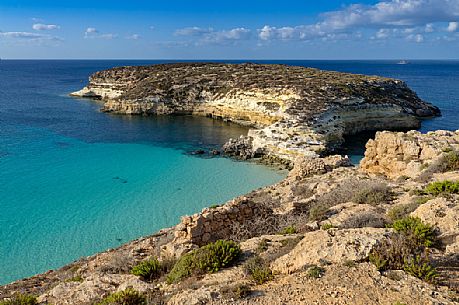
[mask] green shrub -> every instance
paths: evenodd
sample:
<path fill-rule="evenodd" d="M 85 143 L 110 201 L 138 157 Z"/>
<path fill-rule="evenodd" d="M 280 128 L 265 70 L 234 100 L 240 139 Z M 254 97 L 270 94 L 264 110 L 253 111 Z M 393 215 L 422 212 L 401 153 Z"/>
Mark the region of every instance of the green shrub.
<path fill-rule="evenodd" d="M 265 252 L 268 248 L 269 247 L 268 244 L 268 240 L 265 238 L 264 238 L 258 243 L 256 252 L 259 253 Z"/>
<path fill-rule="evenodd" d="M 83 282 L 83 278 L 79 275 L 77 275 L 71 278 L 66 279 L 65 282 Z"/>
<path fill-rule="evenodd" d="M 406 238 L 406 236 L 401 234 L 395 233 L 388 238 L 381 241 L 370 251 L 369 257 L 369 261 L 374 264 L 379 271 L 404 269 L 403 268 L 406 259 L 422 253 L 423 248 L 416 243 L 410 238 Z"/>
<path fill-rule="evenodd" d="M 126 290 L 114 293 L 108 296 L 101 301 L 102 302 L 97 303 L 97 305 L 145 305 L 147 304 L 145 296 L 131 288 L 126 289 Z"/>
<path fill-rule="evenodd" d="M 413 202 L 405 204 L 398 205 L 389 210 L 387 214 L 390 220 L 395 221 L 403 218 L 407 216 L 412 212 L 418 208 L 420 204 L 416 201 L 417 202 Z"/>
<path fill-rule="evenodd" d="M 167 280 L 168 283 L 174 283 L 179 281 L 196 273 L 213 273 L 218 271 L 222 268 L 228 266 L 236 260 L 240 256 L 241 252 L 239 245 L 232 241 L 219 240 L 214 243 L 209 244 L 198 249 L 192 251 L 182 256 L 176 263 L 168 275 Z"/>
<path fill-rule="evenodd" d="M 424 224 L 419 218 L 409 216 L 395 221 L 392 226 L 396 231 L 404 235 L 408 238 L 413 239 L 416 244 L 425 246 L 430 247 L 434 245 L 436 241 L 436 233 L 434 228 L 428 224 Z"/>
<path fill-rule="evenodd" d="M 146 260 L 141 262 L 137 265 L 132 268 L 131 273 L 137 276 L 139 276 L 143 279 L 147 281 L 150 281 L 158 277 L 161 273 L 162 268 L 161 263 L 155 258 L 151 258 L 153 259 Z"/>
<path fill-rule="evenodd" d="M 278 233 L 282 235 L 292 234 L 296 234 L 297 232 L 296 228 L 292 226 L 287 226 L 289 227 L 286 227 Z"/>
<path fill-rule="evenodd" d="M 326 217 L 326 216 L 329 211 L 329 207 L 318 204 L 314 204 L 309 210 L 309 217 L 308 217 L 310 221 L 321 221 L 327 218 Z"/>
<path fill-rule="evenodd" d="M 425 187 L 424 192 L 427 194 L 435 195 L 446 194 L 459 194 L 459 182 L 445 181 L 438 181 L 440 182 L 435 182 L 431 183 Z"/>
<path fill-rule="evenodd" d="M 357 191 L 352 198 L 352 201 L 359 204 L 365 204 L 376 205 L 388 202 L 392 200 L 392 193 L 390 189 L 387 185 L 380 183 L 373 183 Z"/>
<path fill-rule="evenodd" d="M 244 265 L 244 270 L 246 274 L 250 276 L 253 281 L 258 284 L 262 284 L 272 279 L 273 275 L 271 270 L 264 260 L 258 256 L 255 256 L 251 258 L 247 260 L 247 261 Z"/>
<path fill-rule="evenodd" d="M 11 299 L 7 300 L 0 301 L 0 305 L 34 305 L 38 304 L 37 298 L 34 296 L 22 294 L 15 294 Z"/>
<path fill-rule="evenodd" d="M 325 272 L 325 269 L 321 267 L 317 266 L 313 266 L 309 268 L 307 272 L 307 276 L 310 278 L 318 278 L 322 277 Z"/>
<path fill-rule="evenodd" d="M 336 226 L 334 226 L 334 225 L 330 223 L 325 223 L 327 224 L 323 224 L 321 227 L 322 230 L 328 230 L 334 228 L 336 228 Z"/>
<path fill-rule="evenodd" d="M 414 276 L 427 282 L 434 283 L 438 275 L 436 268 L 431 265 L 429 261 L 426 257 L 421 255 L 418 255 L 414 257 L 406 260 L 403 269 L 408 273 Z"/>
<path fill-rule="evenodd" d="M 430 262 L 428 249 L 424 245 L 420 245 L 417 241 L 412 238 L 407 238 L 407 236 L 399 233 L 395 233 L 391 237 L 380 242 L 371 250 L 369 257 L 369 261 L 374 264 L 379 271 L 394 270 L 398 270 L 402 269 L 406 272 L 428 282 L 434 282 L 437 276 L 437 272 Z"/>

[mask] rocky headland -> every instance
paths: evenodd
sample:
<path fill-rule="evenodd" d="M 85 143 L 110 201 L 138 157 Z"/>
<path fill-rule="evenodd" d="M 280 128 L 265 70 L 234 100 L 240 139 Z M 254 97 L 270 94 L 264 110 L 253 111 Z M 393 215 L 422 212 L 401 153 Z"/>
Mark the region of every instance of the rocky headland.
<path fill-rule="evenodd" d="M 343 135 L 369 129 L 416 128 L 421 117 L 440 115 L 438 109 L 422 101 L 402 82 L 390 79 L 275 65 L 176 64 L 147 67 L 118 68 L 93 74 L 87 87 L 74 95 L 102 99 L 104 111 L 134 114 L 198 114 L 240 122 L 254 127 L 247 137 L 231 141 L 226 146 L 233 154 L 249 158 L 256 155 L 265 155 L 289 161 L 293 167 L 285 179 L 274 185 L 258 189 L 219 206 L 209 207 L 194 215 L 182 217 L 177 225 L 111 250 L 81 259 L 62 268 L 0 287 L 0 300 L 13 300 L 1 304 L 187 304 L 407 304 L 459 304 L 459 132 L 439 131 L 422 134 L 418 132 L 379 132 L 366 145 L 365 157 L 357 167 L 346 157 L 335 155 L 320 156 L 342 142 Z M 36 303 L 11 303 L 28 298 Z"/>
<path fill-rule="evenodd" d="M 98 72 L 92 75 L 88 85 L 80 91 L 74 92 L 73 96 L 94 98 L 104 101 L 102 111 L 120 114 L 145 115 L 192 114 L 227 120 L 254 127 L 245 138 L 230 140 L 224 149 L 229 154 L 242 157 L 263 156 L 292 161 L 298 156 L 317 156 L 332 150 L 344 142 L 343 136 L 367 130 L 388 130 L 415 129 L 420 126 L 420 118 L 441 115 L 438 108 L 421 100 L 404 82 L 388 78 L 350 74 L 283 65 L 189 63 L 129 67 L 120 67 Z"/>

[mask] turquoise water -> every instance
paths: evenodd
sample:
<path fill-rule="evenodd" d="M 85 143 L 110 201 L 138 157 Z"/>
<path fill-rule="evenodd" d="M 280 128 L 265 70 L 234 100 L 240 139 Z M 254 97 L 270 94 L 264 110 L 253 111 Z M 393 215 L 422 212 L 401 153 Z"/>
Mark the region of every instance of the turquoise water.
<path fill-rule="evenodd" d="M 191 214 L 210 204 L 223 202 L 236 195 L 245 193 L 257 187 L 273 183 L 283 178 L 281 174 L 258 165 L 241 163 L 222 158 L 206 159 L 189 156 L 176 149 L 160 147 L 144 144 L 88 143 L 35 129 L 7 130 L 8 134 L 14 133 L 24 141 L 13 145 L 1 140 L 1 145 L 8 148 L 8 155 L 3 157 L 0 164 L 1 205 L 0 230 L 1 279 L 3 283 L 65 264 L 81 256 L 114 247 L 137 237 L 150 234 L 161 228 L 177 223 L 180 215 Z"/>
<path fill-rule="evenodd" d="M 201 158 L 187 154 L 194 149 L 218 147 L 230 137 L 236 137 L 247 132 L 246 128 L 205 118 L 179 117 L 162 117 L 154 118 L 115 116 L 99 113 L 100 104 L 91 101 L 68 98 L 66 94 L 80 87 L 92 71 L 105 67 L 107 63 L 88 62 L 84 63 L 6 63 L 2 61 L 0 71 L 0 284 L 59 267 L 76 259 L 113 247 L 178 223 L 181 215 L 192 214 L 211 204 L 221 203 L 259 187 L 280 181 L 286 174 L 263 166 L 221 158 Z"/>
<path fill-rule="evenodd" d="M 194 213 L 211 204 L 220 203 L 259 187 L 280 181 L 286 174 L 260 165 L 220 158 L 198 158 L 187 153 L 197 149 L 218 147 L 228 139 L 247 133 L 247 129 L 236 125 L 204 118 L 180 117 L 135 117 L 110 115 L 99 112 L 100 104 L 94 101 L 68 98 L 68 93 L 79 89 L 86 83 L 90 73 L 115 66 L 159 63 L 156 61 L 2 61 L 0 63 L 0 284 L 59 267 L 76 259 L 113 247 L 177 223 L 181 215 Z M 408 65 L 401 65 L 388 61 L 265 61 L 265 63 L 281 63 L 341 71 L 394 77 L 404 80 L 424 99 L 437 105 L 443 112 L 443 116 L 423 123 L 422 131 L 441 129 L 459 129 L 459 62 L 416 61 Z M 345 152 L 355 159 L 360 159 L 367 137 L 349 139 Z"/>

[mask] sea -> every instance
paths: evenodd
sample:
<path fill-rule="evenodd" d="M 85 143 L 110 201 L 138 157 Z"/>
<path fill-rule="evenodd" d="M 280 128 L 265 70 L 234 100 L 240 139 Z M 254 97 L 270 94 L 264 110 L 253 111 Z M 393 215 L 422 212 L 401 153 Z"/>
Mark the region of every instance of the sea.
<path fill-rule="evenodd" d="M 117 66 L 158 64 L 171 61 L 90 60 L 0 60 L 0 285 L 65 265 L 82 257 L 112 248 L 178 223 L 181 215 L 192 214 L 207 206 L 223 203 L 232 198 L 258 188 L 278 182 L 286 176 L 286 172 L 251 162 L 243 162 L 221 157 L 212 157 L 192 154 L 195 150 L 219 148 L 227 139 L 247 134 L 247 128 L 230 123 L 201 117 L 181 116 L 148 117 L 111 115 L 99 112 L 102 103 L 93 100 L 72 98 L 67 95 L 83 87 L 92 73 Z M 432 103 L 441 109 L 444 116 L 424 121 L 420 130 L 424 132 L 440 129 L 459 130 L 459 61 L 410 61 L 406 64 L 400 64 L 396 61 L 224 61 L 272 63 L 312 67 L 321 69 L 398 78 L 406 82 L 423 99 Z M 365 134 L 348 138 L 343 151 L 357 162 L 362 156 L 365 143 L 370 135 Z"/>

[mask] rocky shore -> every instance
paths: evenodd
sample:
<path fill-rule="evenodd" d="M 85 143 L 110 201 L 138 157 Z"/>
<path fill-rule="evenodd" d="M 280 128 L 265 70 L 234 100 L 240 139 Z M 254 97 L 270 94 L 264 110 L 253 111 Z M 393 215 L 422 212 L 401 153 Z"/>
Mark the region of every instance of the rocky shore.
<path fill-rule="evenodd" d="M 440 131 L 423 134 L 413 132 L 377 132 L 376 138 L 368 142 L 365 156 L 359 167 L 352 166 L 347 158 L 336 156 L 321 158 L 299 157 L 286 179 L 275 185 L 259 189 L 219 206 L 208 208 L 197 214 L 183 217 L 178 225 L 122 246 L 78 261 L 63 268 L 0 287 L 0 299 L 17 298 L 17 293 L 36 295 L 41 304 L 95 304 L 107 298 L 105 304 L 459 304 L 459 132 Z M 196 253 L 207 249 L 217 240 L 234 240 L 238 250 L 229 264 L 216 268 L 181 274 L 179 279 L 170 276 L 186 266 L 186 258 L 193 254 L 196 261 L 203 260 Z M 148 276 L 133 272 L 138 265 L 157 260 L 161 267 Z M 140 303 L 119 303 L 107 301 L 114 296 L 135 294 L 140 298 Z M 211 252 L 218 257 L 221 252 Z"/>
<path fill-rule="evenodd" d="M 120 114 L 145 115 L 192 114 L 227 120 L 253 127 L 246 138 L 232 140 L 225 148 L 235 156 L 246 158 L 262 155 L 291 162 L 298 156 L 317 156 L 331 151 L 344 141 L 343 136 L 369 130 L 388 130 L 415 129 L 420 126 L 420 118 L 441 115 L 438 108 L 423 101 L 401 81 L 382 77 L 358 75 L 282 65 L 237 64 L 183 63 L 133 67 L 121 67 L 95 73 L 90 78 L 89 84 L 82 90 L 72 93 L 73 96 L 99 99 L 105 102 L 102 111 Z"/>

